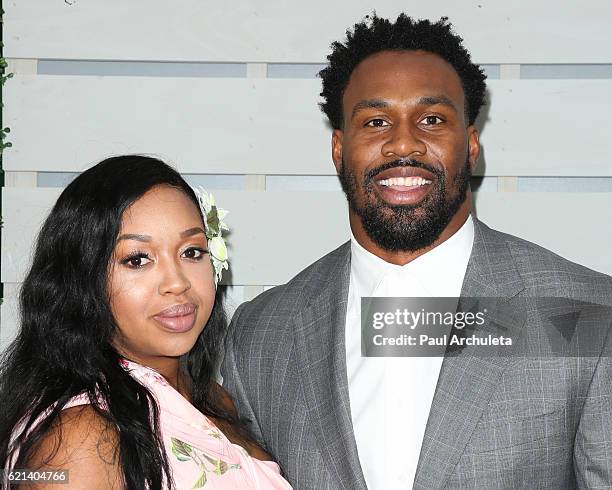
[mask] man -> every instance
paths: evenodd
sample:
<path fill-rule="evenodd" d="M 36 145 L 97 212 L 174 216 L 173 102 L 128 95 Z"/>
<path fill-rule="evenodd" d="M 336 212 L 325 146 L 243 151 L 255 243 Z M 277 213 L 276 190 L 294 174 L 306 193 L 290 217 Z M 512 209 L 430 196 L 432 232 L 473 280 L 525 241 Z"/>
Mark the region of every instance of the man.
<path fill-rule="evenodd" d="M 476 118 L 484 100 L 485 78 L 444 18 L 437 22 L 415 21 L 402 14 L 394 22 L 373 16 L 349 31 L 345 43 L 333 43 L 328 67 L 322 70 L 324 109 L 332 125 L 332 157 L 349 203 L 351 240 L 301 272 L 288 283 L 265 293 L 237 309 L 230 328 L 222 371 L 227 389 L 236 402 L 239 414 L 250 420 L 253 433 L 277 459 L 290 482 L 298 489 L 490 488 L 612 488 L 612 369 L 608 318 L 561 313 L 554 317 L 554 305 L 547 298 L 611 305 L 612 279 L 565 260 L 529 242 L 492 230 L 471 215 L 470 177 L 480 152 Z M 442 357 L 384 359 L 361 357 L 360 298 L 372 296 L 499 297 L 501 310 L 489 313 L 488 321 L 519 333 L 516 342 L 536 357 L 487 357 L 470 348 Z M 552 323 L 562 331 L 570 317 L 579 325 L 594 325 L 597 354 L 587 358 L 552 356 L 542 335 Z"/>

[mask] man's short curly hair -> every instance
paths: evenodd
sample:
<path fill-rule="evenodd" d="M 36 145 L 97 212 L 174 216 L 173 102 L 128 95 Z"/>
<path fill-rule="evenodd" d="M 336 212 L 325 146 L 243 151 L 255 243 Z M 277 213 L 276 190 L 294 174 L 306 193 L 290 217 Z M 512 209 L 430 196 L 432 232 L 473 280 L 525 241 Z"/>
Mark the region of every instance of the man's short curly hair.
<path fill-rule="evenodd" d="M 319 104 L 334 129 L 343 129 L 343 115 L 342 98 L 351 74 L 358 64 L 369 56 L 382 51 L 395 50 L 421 50 L 436 54 L 453 66 L 462 82 L 466 105 L 466 116 L 470 125 L 474 123 L 481 107 L 484 103 L 486 76 L 481 68 L 472 62 L 469 52 L 461 45 L 463 39 L 453 32 L 446 16 L 434 23 L 428 20 L 414 20 L 403 13 L 399 15 L 394 23 L 374 14 L 365 17 L 361 23 L 355 24 L 353 31 L 347 30 L 346 42 L 332 42 L 332 53 L 327 58 L 330 64 L 318 73 L 323 82 L 321 95 L 325 102 Z"/>

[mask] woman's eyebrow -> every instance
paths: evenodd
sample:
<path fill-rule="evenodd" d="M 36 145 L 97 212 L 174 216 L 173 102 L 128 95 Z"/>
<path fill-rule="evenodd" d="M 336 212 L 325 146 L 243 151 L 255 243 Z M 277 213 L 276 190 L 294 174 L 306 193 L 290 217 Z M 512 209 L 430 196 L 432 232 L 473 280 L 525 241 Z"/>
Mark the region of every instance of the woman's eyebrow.
<path fill-rule="evenodd" d="M 152 237 L 148 235 L 138 234 L 133 234 L 129 233 L 127 234 L 123 234 L 118 237 L 117 241 L 124 240 L 134 240 L 144 242 L 150 242 L 152 239 Z M 192 236 L 199 233 L 205 234 L 204 230 L 200 227 L 194 227 L 184 231 L 180 233 L 180 237 L 183 238 L 187 237 Z"/>
<path fill-rule="evenodd" d="M 205 234 L 205 231 L 200 227 L 194 227 L 180 233 L 180 237 L 183 238 L 187 237 L 192 236 L 199 233 Z"/>
<path fill-rule="evenodd" d="M 152 237 L 148 235 L 132 234 L 123 234 L 118 237 L 117 241 L 124 240 L 135 240 L 145 242 L 150 242 L 152 239 Z"/>

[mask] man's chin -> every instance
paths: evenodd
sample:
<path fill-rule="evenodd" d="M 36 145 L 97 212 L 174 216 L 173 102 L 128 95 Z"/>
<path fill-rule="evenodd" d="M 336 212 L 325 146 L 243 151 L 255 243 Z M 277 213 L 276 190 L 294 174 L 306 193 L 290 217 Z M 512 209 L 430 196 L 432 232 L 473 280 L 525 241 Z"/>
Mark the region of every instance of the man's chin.
<path fill-rule="evenodd" d="M 383 206 L 365 207 L 359 214 L 359 218 L 366 233 L 371 240 L 383 249 L 392 252 L 415 252 L 431 246 L 439 237 L 452 218 L 440 212 L 432 209 L 424 203 L 414 206 L 409 205 L 403 206 Z"/>

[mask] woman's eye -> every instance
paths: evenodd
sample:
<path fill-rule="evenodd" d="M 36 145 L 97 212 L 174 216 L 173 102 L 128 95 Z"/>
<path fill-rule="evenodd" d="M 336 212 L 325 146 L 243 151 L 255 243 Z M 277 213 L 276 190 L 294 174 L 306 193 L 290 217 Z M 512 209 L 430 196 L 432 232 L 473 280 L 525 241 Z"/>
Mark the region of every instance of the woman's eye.
<path fill-rule="evenodd" d="M 122 260 L 121 263 L 132 269 L 137 269 L 142 267 L 151 261 L 147 254 L 141 253 L 137 253 L 139 254 L 132 255 Z"/>
<path fill-rule="evenodd" d="M 436 116 L 425 116 L 427 117 L 423 118 L 421 122 L 423 122 L 427 125 L 436 125 L 442 123 L 443 121 L 440 117 Z"/>
<path fill-rule="evenodd" d="M 207 250 L 201 248 L 191 247 L 184 251 L 183 254 L 186 258 L 196 260 L 200 260 L 207 252 Z"/>
<path fill-rule="evenodd" d="M 368 121 L 365 126 L 372 127 L 384 127 L 389 125 L 389 123 L 383 119 L 375 119 Z"/>

